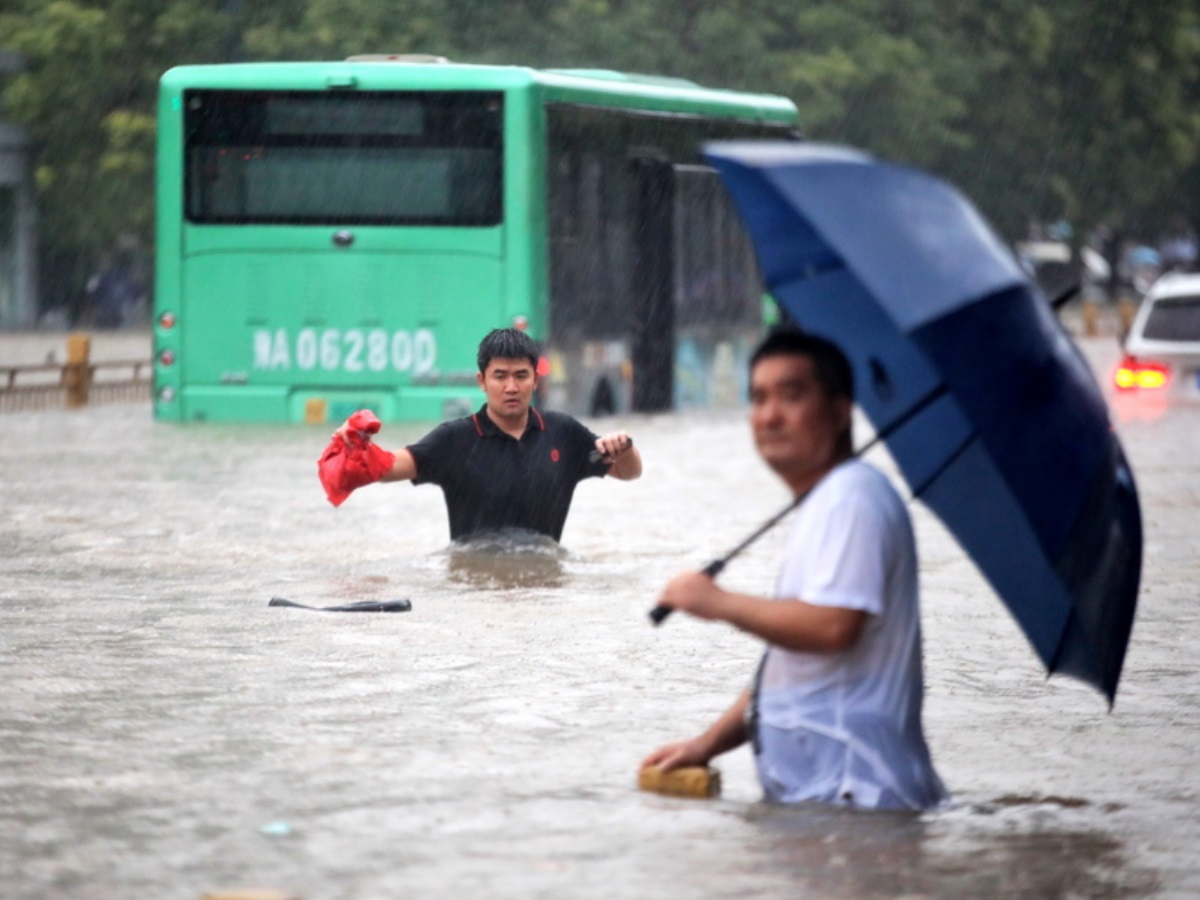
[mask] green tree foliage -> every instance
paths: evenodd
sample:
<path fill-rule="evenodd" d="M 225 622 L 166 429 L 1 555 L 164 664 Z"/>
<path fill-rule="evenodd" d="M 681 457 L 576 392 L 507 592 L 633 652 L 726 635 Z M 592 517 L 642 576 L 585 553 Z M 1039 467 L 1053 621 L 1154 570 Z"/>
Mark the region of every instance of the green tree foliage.
<path fill-rule="evenodd" d="M 1117 0 L 1105 4 L 1063 3 L 1037 8 L 1023 0 L 999 0 L 990 4 L 948 8 L 959 45 L 957 56 L 974 64 L 977 82 L 967 96 L 967 113 L 961 124 L 972 141 L 965 150 L 937 159 L 938 168 L 980 200 L 991 217 L 1009 234 L 1019 233 L 1024 218 L 1064 218 L 1086 227 L 1103 221 L 1120 228 L 1147 231 L 1164 220 L 1180 199 L 1181 176 L 1200 161 L 1197 94 L 1200 77 L 1200 20 L 1193 0 L 1160 0 L 1154 4 Z M 1187 212 L 1196 217 L 1198 196 L 1192 192 Z"/>
<path fill-rule="evenodd" d="M 8 0 L 0 18 L 0 41 L 29 58 L 29 70 L 4 86 L 6 115 L 29 125 L 36 143 L 44 280 L 51 291 L 78 291 L 91 265 L 124 233 L 150 244 L 153 212 L 153 120 L 157 78 L 171 65 L 228 60 L 332 59 L 366 52 L 428 53 L 465 61 L 545 67 L 606 68 L 690 78 L 707 85 L 785 94 L 796 101 L 809 138 L 854 145 L 889 159 L 933 170 L 961 187 L 1009 239 L 1020 237 L 1028 220 L 1069 219 L 1081 234 L 1099 221 L 1152 234 L 1175 211 L 1197 217 L 1200 181 L 1200 10 L 1194 0 L 1061 0 L 1053 5 L 1021 0 L 966 4 L 953 0 L 670 0 L 311 0 L 166 0 Z"/>
<path fill-rule="evenodd" d="M 220 15 L 214 4 L 181 0 L 167 4 L 130 0 L 92 3 L 63 0 L 26 2 L 0 17 L 0 31 L 6 47 L 26 55 L 28 69 L 6 85 L 4 110 L 8 117 L 27 124 L 33 136 L 40 225 L 44 302 L 56 305 L 75 302 L 100 257 L 120 242 L 151 245 L 153 221 L 154 114 L 157 77 L 168 63 L 184 59 L 216 61 L 221 58 L 219 45 L 206 35 L 219 32 Z"/>

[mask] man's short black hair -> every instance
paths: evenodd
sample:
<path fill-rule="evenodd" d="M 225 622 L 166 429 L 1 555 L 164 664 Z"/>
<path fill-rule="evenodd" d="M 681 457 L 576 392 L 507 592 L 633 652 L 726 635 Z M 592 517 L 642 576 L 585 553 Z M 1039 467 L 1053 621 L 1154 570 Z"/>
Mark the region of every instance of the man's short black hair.
<path fill-rule="evenodd" d="M 750 361 L 751 373 L 759 361 L 768 357 L 796 355 L 810 358 L 814 365 L 814 372 L 818 382 L 829 397 L 845 397 L 854 400 L 854 379 L 853 370 L 843 351 L 833 342 L 789 325 L 772 329 L 755 350 Z"/>
<path fill-rule="evenodd" d="M 477 362 L 480 373 L 485 373 L 488 366 L 493 359 L 528 359 L 536 371 L 539 354 L 537 345 L 526 333 L 515 328 L 494 329 L 488 333 L 479 344 L 477 355 Z"/>

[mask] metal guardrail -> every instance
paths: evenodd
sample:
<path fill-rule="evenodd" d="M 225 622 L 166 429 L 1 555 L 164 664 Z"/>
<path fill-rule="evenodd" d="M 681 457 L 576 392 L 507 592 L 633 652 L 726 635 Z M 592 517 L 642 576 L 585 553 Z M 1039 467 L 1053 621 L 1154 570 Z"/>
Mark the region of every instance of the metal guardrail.
<path fill-rule="evenodd" d="M 153 370 L 150 359 L 97 361 L 90 361 L 90 340 L 87 335 L 73 335 L 68 338 L 68 360 L 65 364 L 49 363 L 30 365 L 0 366 L 0 413 L 53 408 L 77 408 L 97 403 L 150 401 Z"/>

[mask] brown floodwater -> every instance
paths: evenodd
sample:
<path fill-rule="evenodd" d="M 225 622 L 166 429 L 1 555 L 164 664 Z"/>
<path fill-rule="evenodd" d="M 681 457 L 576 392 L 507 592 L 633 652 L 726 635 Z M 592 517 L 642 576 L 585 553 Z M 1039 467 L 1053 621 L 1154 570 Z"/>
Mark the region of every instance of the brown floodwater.
<path fill-rule="evenodd" d="M 1011 619 L 952 539 L 919 503 L 912 505 L 921 550 L 927 686 L 926 728 L 936 765 L 955 797 L 947 808 L 915 816 L 762 805 L 747 749 L 718 759 L 725 787 L 720 800 L 673 799 L 636 791 L 637 761 L 659 742 L 693 733 L 719 713 L 749 678 L 760 647 L 733 629 L 676 616 L 656 630 L 645 616 L 668 575 L 721 555 L 787 502 L 784 491 L 753 454 L 742 412 L 642 416 L 589 424 L 629 429 L 645 457 L 645 478 L 633 484 L 593 481 L 581 485 L 560 547 L 450 549 L 440 492 L 404 484 L 365 488 L 336 510 L 326 502 L 314 472 L 328 427 L 154 424 L 142 403 L 0 416 L 0 894 L 16 898 L 198 898 L 207 891 L 256 884 L 317 898 L 458 897 L 520 898 L 1189 897 L 1200 895 L 1200 656 L 1200 409 L 1121 408 L 1118 427 L 1139 483 L 1146 525 L 1146 564 L 1139 612 L 1115 708 L 1078 682 L 1046 677 Z M 743 590 L 770 591 L 779 536 L 772 533 L 727 568 L 722 582 Z M 267 606 L 273 595 L 314 606 L 409 597 L 410 613 L 342 614 Z M 392 447 L 420 436 L 424 427 L 386 425 L 380 443 Z M 1102 370 L 1112 348 L 1088 346 Z"/>

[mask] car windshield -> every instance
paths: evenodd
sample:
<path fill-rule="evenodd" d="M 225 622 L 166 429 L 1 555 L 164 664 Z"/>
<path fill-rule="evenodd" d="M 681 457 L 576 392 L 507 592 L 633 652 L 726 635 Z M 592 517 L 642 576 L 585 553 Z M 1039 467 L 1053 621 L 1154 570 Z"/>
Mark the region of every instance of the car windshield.
<path fill-rule="evenodd" d="M 1151 309 L 1143 330 L 1143 337 L 1148 339 L 1185 342 L 1200 341 L 1200 296 L 1181 296 L 1158 299 Z"/>

